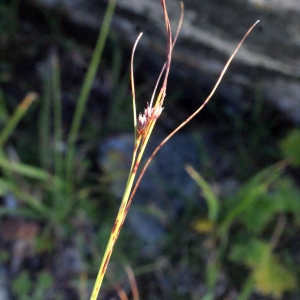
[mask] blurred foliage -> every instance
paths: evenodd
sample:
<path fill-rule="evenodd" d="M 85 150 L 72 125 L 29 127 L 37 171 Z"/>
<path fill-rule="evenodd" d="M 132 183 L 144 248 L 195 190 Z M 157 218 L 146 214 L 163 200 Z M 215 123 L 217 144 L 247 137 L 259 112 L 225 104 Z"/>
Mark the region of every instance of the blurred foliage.
<path fill-rule="evenodd" d="M 84 136 L 81 125 L 83 116 L 86 111 L 86 104 L 101 60 L 101 56 L 109 30 L 110 21 L 108 17 L 104 21 L 97 42 L 81 91 L 75 104 L 75 113 L 68 117 L 72 120 L 70 132 L 66 127 L 64 120 L 62 97 L 62 75 L 58 47 L 52 47 L 49 52 L 49 58 L 39 71 L 42 80 L 41 89 L 41 95 L 36 106 L 29 112 L 32 103 L 38 96 L 34 93 L 29 93 L 22 102 L 14 106 L 10 100 L 11 95 L 0 88 L 0 197 L 4 200 L 0 208 L 0 218 L 18 218 L 33 219 L 43 224 L 42 231 L 37 238 L 35 247 L 37 255 L 49 255 L 60 247 L 63 242 L 70 241 L 77 245 L 92 272 L 97 268 L 100 255 L 97 249 L 102 248 L 103 238 L 99 244 L 97 235 L 104 235 L 107 231 L 105 225 L 97 233 L 93 233 L 93 227 L 97 222 L 97 226 L 110 224 L 115 208 L 115 202 L 113 198 L 107 191 L 107 184 L 100 183 L 100 176 L 91 170 L 96 169 L 95 160 L 91 153 L 91 148 L 96 149 L 97 145 L 89 139 L 93 138 L 98 129 L 91 125 L 88 136 Z M 42 299 L 48 286 L 53 284 L 46 275 L 38 274 L 35 278 L 31 278 L 26 272 L 21 272 L 19 277 L 15 281 L 13 288 L 17 299 Z M 16 18 L 18 4 L 16 0 L 12 5 L 0 4 L 0 14 L 7 14 L 7 18 L 0 18 L 0 31 L 6 34 L 6 27 L 16 30 L 9 26 L 9 14 L 11 9 Z M 6 87 L 12 72 L 7 78 L 3 75 L 6 71 L 2 63 L 16 63 L 7 61 L 8 57 L 0 57 L 1 82 Z M 15 202 L 10 205 L 3 205 L 11 194 Z M 112 17 L 114 7 L 110 5 L 110 10 L 108 16 Z M 24 117 L 26 113 L 30 116 L 28 122 L 24 122 Z M 1 34 L 1 43 L 12 42 L 4 40 L 5 36 Z M 21 80 L 28 83 L 26 76 Z M 18 85 L 11 89 L 18 91 Z M 7 35 L 7 39 L 12 38 L 12 35 Z M 16 84 L 15 77 L 11 83 Z M 119 67 L 116 61 L 114 68 Z M 88 237 L 92 233 L 93 238 Z"/>
<path fill-rule="evenodd" d="M 298 167 L 300 166 L 300 129 L 293 129 L 288 135 L 281 143 L 281 149 L 284 156 L 285 157 L 291 162 L 293 166 Z"/>
<path fill-rule="evenodd" d="M 207 284 L 211 289 L 204 299 L 214 299 L 215 288 L 217 283 L 217 276 L 228 263 L 235 262 L 237 272 L 242 264 L 248 268 L 248 279 L 244 277 L 244 285 L 240 292 L 239 300 L 248 299 L 253 290 L 258 290 L 261 294 L 279 299 L 287 292 L 296 291 L 300 278 L 295 278 L 299 274 L 290 262 L 287 266 L 281 258 L 284 254 L 280 252 L 280 239 L 286 234 L 296 236 L 300 226 L 300 189 L 293 179 L 287 172 L 288 166 L 296 166 L 300 155 L 299 131 L 291 131 L 281 144 L 283 160 L 278 163 L 267 168 L 256 174 L 245 183 L 232 195 L 223 199 L 218 198 L 213 189 L 192 167 L 188 166 L 187 171 L 201 188 L 203 197 L 207 204 L 207 220 L 202 217 L 192 223 L 194 229 L 212 241 L 212 245 L 220 245 L 210 251 L 215 251 L 215 259 L 206 265 L 208 277 Z M 289 261 L 294 260 L 289 253 Z M 234 234 L 231 233 L 234 227 Z"/>
<path fill-rule="evenodd" d="M 251 240 L 245 241 L 241 244 L 236 244 L 232 246 L 230 257 L 232 261 L 244 264 L 249 268 L 254 281 L 254 287 L 261 293 L 266 296 L 270 295 L 276 298 L 281 298 L 286 291 L 294 291 L 296 288 L 296 280 L 295 276 L 278 258 L 272 251 L 270 244 L 252 238 Z"/>
<path fill-rule="evenodd" d="M 54 279 L 50 273 L 46 272 L 41 272 L 37 274 L 37 277 L 34 281 L 26 271 L 22 271 L 17 278 L 13 280 L 12 287 L 12 291 L 15 297 L 20 300 L 38 300 L 47 298 L 47 293 L 49 294 L 51 287 L 53 287 Z M 55 300 L 59 300 L 64 299 L 58 295 L 56 296 L 52 296 L 51 299 Z"/>

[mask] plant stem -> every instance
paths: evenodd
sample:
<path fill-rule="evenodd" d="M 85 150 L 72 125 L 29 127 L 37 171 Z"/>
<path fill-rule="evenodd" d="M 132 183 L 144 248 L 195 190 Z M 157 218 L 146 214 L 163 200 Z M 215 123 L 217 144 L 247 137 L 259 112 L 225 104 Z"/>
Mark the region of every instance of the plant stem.
<path fill-rule="evenodd" d="M 104 275 L 106 271 L 115 243 L 119 235 L 121 228 L 123 224 L 129 208 L 128 202 L 138 167 L 142 157 L 150 136 L 154 127 L 156 120 L 153 120 L 146 134 L 141 141 L 142 136 L 138 136 L 136 141 L 132 159 L 131 169 L 128 178 L 125 190 L 118 213 L 114 223 L 110 237 L 108 242 L 106 248 L 99 270 L 91 296 L 90 300 L 96 300 L 101 286 L 103 281 Z M 142 142 L 140 146 L 140 141 Z"/>
<path fill-rule="evenodd" d="M 132 187 L 136 173 L 134 171 L 136 168 L 137 160 L 136 158 L 138 142 L 135 146 L 135 149 L 133 154 L 131 171 L 128 177 L 128 181 L 127 182 L 125 191 L 123 196 L 119 210 L 113 226 L 111 234 L 108 242 L 106 248 L 99 270 L 90 299 L 91 300 L 96 300 L 103 281 L 104 275 L 106 271 L 115 243 L 120 231 L 122 225 L 124 221 L 125 212 Z"/>
<path fill-rule="evenodd" d="M 109 0 L 109 1 L 104 18 L 101 29 L 99 34 L 94 52 L 81 90 L 78 98 L 76 107 L 68 139 L 68 145 L 66 159 L 66 177 L 69 182 L 73 181 L 72 180 L 73 169 L 72 169 L 75 151 L 75 145 L 78 135 L 79 128 L 82 121 L 83 115 L 96 73 L 101 60 L 102 55 L 108 34 L 111 22 L 116 4 L 116 0 Z"/>

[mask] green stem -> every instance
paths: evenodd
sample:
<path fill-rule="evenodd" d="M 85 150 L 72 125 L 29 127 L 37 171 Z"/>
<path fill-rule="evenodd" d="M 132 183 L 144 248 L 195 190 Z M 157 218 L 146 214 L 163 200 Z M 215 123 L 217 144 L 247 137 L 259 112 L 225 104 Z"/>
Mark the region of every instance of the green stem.
<path fill-rule="evenodd" d="M 61 177 L 63 176 L 63 158 L 62 151 L 60 148 L 60 143 L 62 143 L 62 109 L 61 96 L 60 73 L 60 66 L 58 58 L 56 53 L 51 56 L 51 62 L 52 68 L 52 91 L 54 103 L 54 159 L 55 175 Z"/>
<path fill-rule="evenodd" d="M 91 300 L 96 300 L 98 296 L 107 267 L 117 238 L 124 220 L 123 217 L 125 213 L 126 207 L 130 194 L 131 189 L 135 178 L 136 172 L 131 172 L 129 175 L 126 187 L 120 207 L 108 242 L 106 248 L 100 267 L 98 273 L 94 286 L 90 299 Z M 135 165 L 135 163 L 132 164 Z"/>
<path fill-rule="evenodd" d="M 47 70 L 43 74 L 43 95 L 41 99 L 41 109 L 39 123 L 39 143 L 40 149 L 39 153 L 41 166 L 44 169 L 48 169 L 50 162 L 50 153 L 49 149 L 50 131 L 51 125 L 50 127 L 51 104 L 51 92 L 52 88 L 51 77 L 48 71 L 51 67 L 50 59 L 49 57 L 47 64 Z"/>
<path fill-rule="evenodd" d="M 108 242 L 106 248 L 99 270 L 90 299 L 91 300 L 96 300 L 101 287 L 106 270 L 115 244 L 119 234 L 127 213 L 128 209 L 128 202 L 136 174 L 136 172 L 147 144 L 150 136 L 154 127 L 156 121 L 154 120 L 150 125 L 149 129 L 143 141 L 142 142 L 141 147 L 138 151 L 138 147 L 140 142 L 140 136 L 137 140 L 133 154 L 131 169 L 129 175 L 127 183 L 121 204 Z M 136 159 L 137 150 L 138 154 Z"/>
<path fill-rule="evenodd" d="M 101 60 L 103 50 L 105 45 L 109 30 L 114 11 L 116 4 L 116 0 L 109 0 L 108 6 L 105 14 L 101 29 L 99 34 L 94 52 L 81 90 L 78 99 L 69 135 L 68 140 L 68 148 L 66 158 L 66 176 L 68 181 L 71 181 L 72 177 L 73 171 L 72 169 L 75 151 L 75 145 L 78 135 L 79 128 L 82 120 L 84 111 L 98 67 Z"/>

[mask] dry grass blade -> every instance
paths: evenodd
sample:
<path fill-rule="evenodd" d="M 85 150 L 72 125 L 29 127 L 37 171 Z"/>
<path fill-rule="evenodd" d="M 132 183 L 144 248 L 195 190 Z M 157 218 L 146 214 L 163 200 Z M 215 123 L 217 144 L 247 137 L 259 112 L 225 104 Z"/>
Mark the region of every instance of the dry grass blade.
<path fill-rule="evenodd" d="M 139 294 L 138 288 L 134 273 L 132 269 L 128 264 L 127 266 L 126 264 L 125 269 L 126 272 L 130 283 L 132 295 L 132 299 L 134 300 L 138 300 L 140 299 Z"/>
<path fill-rule="evenodd" d="M 133 106 L 134 124 L 134 130 L 136 130 L 137 123 L 136 116 L 136 104 L 135 89 L 134 76 L 133 63 L 135 51 L 137 46 L 138 42 L 140 39 L 143 33 L 140 33 L 135 42 L 133 48 L 131 57 L 130 70 L 130 76 L 132 95 Z"/>
<path fill-rule="evenodd" d="M 120 299 L 121 300 L 128 300 L 128 298 L 125 291 L 124 292 L 124 288 L 123 290 L 119 285 L 115 284 L 114 287 Z"/>
<path fill-rule="evenodd" d="M 174 46 L 176 43 L 180 30 L 181 29 L 184 15 L 184 7 L 183 2 L 180 2 L 181 7 L 181 11 L 179 23 L 178 24 L 176 33 L 174 39 L 173 38 L 172 49 L 170 50 L 173 50 Z M 154 100 L 157 89 L 158 86 L 164 71 L 165 71 L 167 64 L 168 63 L 165 63 L 162 68 L 161 72 L 160 73 L 154 89 L 151 99 L 150 103 L 150 107 L 152 107 L 153 101 Z M 162 105 L 164 103 L 160 103 L 162 107 Z M 165 88 L 166 90 L 166 86 L 165 84 Z"/>

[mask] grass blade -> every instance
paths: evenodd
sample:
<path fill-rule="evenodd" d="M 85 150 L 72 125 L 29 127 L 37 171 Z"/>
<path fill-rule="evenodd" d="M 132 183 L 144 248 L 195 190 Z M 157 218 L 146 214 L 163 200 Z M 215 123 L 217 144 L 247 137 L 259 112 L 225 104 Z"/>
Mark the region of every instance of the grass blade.
<path fill-rule="evenodd" d="M 0 135 L 0 147 L 4 147 L 3 146 L 11 135 L 18 124 L 28 109 L 31 104 L 37 99 L 38 95 L 33 92 L 29 92 L 19 106 L 17 108 L 2 131 Z"/>
<path fill-rule="evenodd" d="M 219 203 L 218 199 L 215 195 L 214 192 L 210 186 L 199 173 L 195 171 L 190 165 L 186 166 L 186 170 L 188 173 L 194 180 L 202 190 L 204 195 L 204 200 L 205 198 L 208 208 L 208 216 L 210 221 L 214 223 L 217 221 L 217 218 L 219 210 Z"/>
<path fill-rule="evenodd" d="M 94 52 L 79 96 L 78 98 L 76 107 L 68 139 L 68 145 L 66 159 L 66 177 L 70 182 L 72 175 L 72 168 L 75 151 L 75 145 L 78 135 L 79 128 L 81 123 L 86 105 L 97 70 L 101 60 L 103 50 L 105 45 L 109 30 L 114 11 L 116 4 L 116 0 L 109 0 L 108 6 L 105 14 L 101 29 L 99 34 Z"/>

